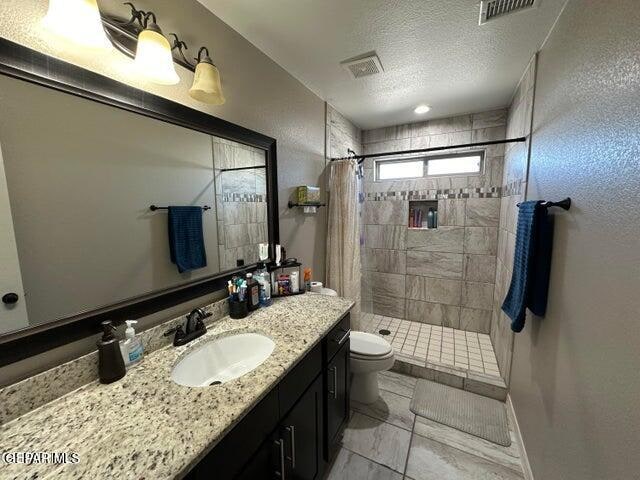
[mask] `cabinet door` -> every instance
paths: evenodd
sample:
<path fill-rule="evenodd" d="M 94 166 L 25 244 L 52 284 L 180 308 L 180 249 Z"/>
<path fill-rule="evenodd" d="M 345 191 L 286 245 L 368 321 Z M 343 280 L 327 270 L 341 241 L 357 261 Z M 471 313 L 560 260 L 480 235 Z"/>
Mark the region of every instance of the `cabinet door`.
<path fill-rule="evenodd" d="M 282 473 L 284 468 L 286 468 L 285 451 L 284 441 L 274 434 L 265 441 L 236 478 L 234 480 L 281 480 L 284 478 Z"/>
<path fill-rule="evenodd" d="M 312 480 L 319 479 L 322 474 L 322 427 L 323 423 L 322 388 L 322 376 L 318 375 L 316 379 L 282 421 L 279 430 L 280 437 L 284 443 L 285 461 L 287 466 L 285 476 L 287 480 Z"/>
<path fill-rule="evenodd" d="M 341 434 L 348 420 L 349 413 L 350 369 L 350 342 L 348 339 L 342 346 L 327 366 L 325 373 L 326 383 L 326 395 L 325 399 L 326 405 L 326 432 L 325 459 L 329 461 L 337 449 Z"/>

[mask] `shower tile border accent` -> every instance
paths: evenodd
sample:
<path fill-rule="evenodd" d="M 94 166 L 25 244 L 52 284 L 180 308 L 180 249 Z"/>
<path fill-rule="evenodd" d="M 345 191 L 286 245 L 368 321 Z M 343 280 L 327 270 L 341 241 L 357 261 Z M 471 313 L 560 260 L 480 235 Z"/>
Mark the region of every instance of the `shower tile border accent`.
<path fill-rule="evenodd" d="M 496 186 L 490 187 L 465 188 L 455 189 L 440 189 L 418 190 L 387 191 L 385 192 L 370 192 L 366 194 L 367 200 L 374 201 L 397 200 L 411 201 L 416 200 L 460 199 L 473 198 L 501 198 L 502 187 Z"/>
<path fill-rule="evenodd" d="M 222 194 L 222 202 L 266 202 L 266 195 L 258 194 L 245 194 L 234 193 L 230 194 Z"/>

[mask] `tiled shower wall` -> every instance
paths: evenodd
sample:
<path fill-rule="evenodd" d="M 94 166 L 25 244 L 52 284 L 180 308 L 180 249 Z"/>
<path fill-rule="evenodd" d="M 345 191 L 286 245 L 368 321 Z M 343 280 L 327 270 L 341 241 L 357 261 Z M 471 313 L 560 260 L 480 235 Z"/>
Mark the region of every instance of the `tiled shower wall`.
<path fill-rule="evenodd" d="M 513 348 L 513 334 L 510 328 L 511 320 L 501 311 L 501 304 L 507 293 L 512 274 L 518 211 L 517 203 L 524 199 L 528 172 L 529 144 L 534 94 L 536 59 L 535 55 L 526 70 L 516 90 L 508 113 L 507 126 L 507 138 L 526 136 L 528 142 L 508 144 L 505 151 L 502 196 L 501 200 L 495 285 L 490 334 L 502 376 L 508 385 Z"/>
<path fill-rule="evenodd" d="M 224 172 L 220 169 L 265 165 L 265 154 L 262 150 L 214 137 L 213 142 L 214 166 L 215 171 L 219 253 L 221 271 L 235 268 L 239 259 L 243 259 L 245 264 L 258 262 L 258 243 L 268 243 L 266 188 L 265 169 L 254 169 Z"/>
<path fill-rule="evenodd" d="M 327 158 L 335 158 L 348 156 L 348 149 L 355 151 L 357 155 L 362 153 L 362 131 L 347 119 L 330 105 L 326 103 L 326 154 Z"/>
<path fill-rule="evenodd" d="M 482 174 L 467 176 L 448 176 L 396 181 L 374 181 L 374 159 L 365 160 L 365 198 L 363 215 L 364 245 L 362 252 L 362 311 L 386 316 L 486 333 L 490 331 L 494 289 L 500 203 L 500 188 L 503 176 L 504 145 L 485 146 L 485 168 Z M 505 109 L 482 113 L 363 131 L 363 153 L 377 153 L 505 139 L 507 113 Z M 410 199 L 432 199 L 438 202 L 438 229 L 416 230 L 407 228 Z"/>

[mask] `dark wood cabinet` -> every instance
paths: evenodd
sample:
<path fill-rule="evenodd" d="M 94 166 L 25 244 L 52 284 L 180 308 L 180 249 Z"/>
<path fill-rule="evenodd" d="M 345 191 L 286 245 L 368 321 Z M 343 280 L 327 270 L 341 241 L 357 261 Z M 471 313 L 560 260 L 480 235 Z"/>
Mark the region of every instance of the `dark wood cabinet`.
<path fill-rule="evenodd" d="M 350 407 L 349 388 L 350 382 L 349 341 L 347 340 L 326 367 L 326 377 L 327 387 L 325 391 L 326 414 L 325 457 L 328 462 L 339 448 L 340 438 L 343 431 L 349 418 Z"/>
<path fill-rule="evenodd" d="M 185 477 L 191 480 L 320 480 L 324 473 L 326 464 L 339 444 L 340 436 L 348 420 L 349 410 L 349 313 L 265 396 L 262 401 L 251 410 Z"/>
<path fill-rule="evenodd" d="M 282 421 L 280 427 L 281 438 L 285 447 L 285 475 L 287 479 L 298 480 L 315 480 L 319 478 L 323 470 L 322 465 L 323 430 L 322 379 L 319 375 L 314 382 Z"/>

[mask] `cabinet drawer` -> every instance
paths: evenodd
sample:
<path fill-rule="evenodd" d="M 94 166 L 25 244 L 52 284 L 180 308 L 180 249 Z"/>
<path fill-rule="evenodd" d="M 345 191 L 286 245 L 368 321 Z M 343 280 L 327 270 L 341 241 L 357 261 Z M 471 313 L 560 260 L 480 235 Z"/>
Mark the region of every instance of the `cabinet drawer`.
<path fill-rule="evenodd" d="M 350 315 L 348 312 L 334 328 L 330 331 L 325 340 L 326 348 L 326 357 L 325 364 L 331 361 L 340 348 L 348 341 L 349 337 L 348 333 L 350 330 Z"/>
<path fill-rule="evenodd" d="M 321 372 L 322 368 L 322 353 L 321 344 L 318 344 L 301 360 L 299 364 L 295 366 L 291 372 L 289 372 L 279 385 L 279 399 L 280 415 L 283 416 L 289 411 L 301 396 L 306 389 Z"/>

